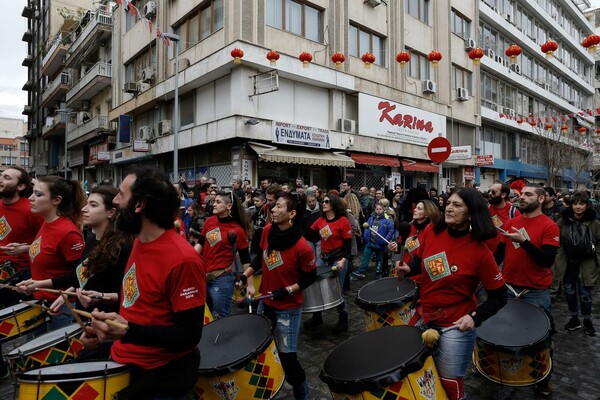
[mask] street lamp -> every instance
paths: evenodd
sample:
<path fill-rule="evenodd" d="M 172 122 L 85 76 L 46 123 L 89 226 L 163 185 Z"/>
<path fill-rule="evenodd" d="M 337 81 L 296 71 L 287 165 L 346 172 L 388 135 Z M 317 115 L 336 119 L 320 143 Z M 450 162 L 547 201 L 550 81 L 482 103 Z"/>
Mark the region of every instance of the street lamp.
<path fill-rule="evenodd" d="M 179 123 L 179 100 L 178 96 L 179 92 L 179 44 L 180 39 L 179 35 L 169 33 L 165 33 L 163 35 L 175 43 L 175 81 L 174 104 L 173 131 L 173 144 L 174 148 L 173 153 L 173 177 L 174 183 L 178 183 L 178 145 Z"/>

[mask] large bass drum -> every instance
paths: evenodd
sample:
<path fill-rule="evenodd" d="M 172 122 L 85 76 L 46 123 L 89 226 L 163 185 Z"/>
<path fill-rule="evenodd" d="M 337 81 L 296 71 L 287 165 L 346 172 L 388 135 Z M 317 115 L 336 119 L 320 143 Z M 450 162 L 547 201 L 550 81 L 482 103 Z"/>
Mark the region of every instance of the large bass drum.
<path fill-rule="evenodd" d="M 331 265 L 326 264 L 317 267 L 317 278 L 315 282 L 303 290 L 303 312 L 308 313 L 327 310 L 335 307 L 343 302 L 343 298 L 340 284 L 340 280 L 337 272 L 333 271 Z"/>

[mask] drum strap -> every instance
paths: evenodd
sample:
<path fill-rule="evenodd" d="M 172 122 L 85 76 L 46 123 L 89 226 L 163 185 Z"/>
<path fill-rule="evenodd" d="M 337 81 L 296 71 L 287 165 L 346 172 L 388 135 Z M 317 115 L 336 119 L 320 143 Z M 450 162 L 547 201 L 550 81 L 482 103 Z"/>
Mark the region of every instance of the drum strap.
<path fill-rule="evenodd" d="M 520 296 L 521 296 L 531 291 L 529 290 L 531 289 L 523 288 L 518 292 L 510 284 L 506 284 L 507 288 L 513 293 L 516 298 L 520 298 Z"/>

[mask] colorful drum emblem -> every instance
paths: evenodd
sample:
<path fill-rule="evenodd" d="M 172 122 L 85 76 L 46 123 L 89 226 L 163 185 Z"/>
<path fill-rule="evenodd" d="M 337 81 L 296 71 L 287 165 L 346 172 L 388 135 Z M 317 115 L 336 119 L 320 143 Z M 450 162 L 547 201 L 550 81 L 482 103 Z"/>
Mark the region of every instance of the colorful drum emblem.
<path fill-rule="evenodd" d="M 497 383 L 509 386 L 525 386 L 532 385 L 541 381 L 550 373 L 552 366 L 552 360 L 550 355 L 551 341 L 549 332 L 550 328 L 550 322 L 545 312 L 536 306 L 518 299 L 508 299 L 507 304 L 495 315 L 490 318 L 477 329 L 477 338 L 473 356 L 474 363 L 478 371 L 487 378 Z"/>
<path fill-rule="evenodd" d="M 0 282 L 3 282 L 15 274 L 15 270 L 13 267 L 11 262 L 7 260 L 1 264 L 0 265 Z"/>
<path fill-rule="evenodd" d="M 268 321 L 265 317 L 254 314 L 239 314 L 216 320 L 205 326 L 199 346 L 201 357 L 199 369 L 199 377 L 194 390 L 197 399 L 206 400 L 241 399 L 247 400 L 256 399 L 270 399 L 276 396 L 282 386 L 285 377 Z"/>
<path fill-rule="evenodd" d="M 83 348 L 81 341 L 77 338 L 81 335 L 82 330 L 78 324 L 75 324 L 44 334 L 14 349 L 5 356 L 10 365 L 12 370 L 17 374 L 34 368 L 38 368 L 49 365 L 62 364 L 77 357 Z"/>
<path fill-rule="evenodd" d="M 205 325 L 213 321 L 214 319 L 208 306 L 208 305 L 205 304 L 204 311 L 204 325 Z"/>
<path fill-rule="evenodd" d="M 41 325 L 45 323 L 45 315 L 39 307 L 35 307 L 27 304 L 23 303 L 8 307 L 0 310 L 0 343 L 5 342 L 24 335 L 34 330 Z"/>
<path fill-rule="evenodd" d="M 241 287 L 235 286 L 234 289 L 234 294 L 233 296 L 234 300 L 242 299 L 248 297 L 247 290 L 246 292 L 246 287 Z M 260 291 L 259 291 L 262 280 L 262 274 L 256 274 L 258 275 L 253 275 L 253 282 L 256 292 L 253 296 L 259 296 L 261 295 Z"/>
<path fill-rule="evenodd" d="M 431 355 L 421 339 L 422 330 L 413 326 L 390 326 L 364 333 L 347 340 L 334 349 L 326 358 L 320 377 L 328 386 L 334 400 L 392 400 L 419 399 L 434 400 L 447 398 Z"/>
<path fill-rule="evenodd" d="M 396 278 L 390 277 L 381 279 L 368 283 L 358 290 L 356 303 L 364 312 L 366 330 L 371 331 L 385 326 L 404 325 L 413 325 L 417 321 L 412 321 L 415 311 L 414 307 L 412 307 L 412 298 L 416 294 L 417 288 L 415 282 L 409 279 L 404 279 L 400 281 Z"/>
<path fill-rule="evenodd" d="M 88 362 L 50 366 L 28 371 L 19 376 L 19 400 L 106 400 L 115 398 L 116 393 L 129 385 L 129 371 L 128 366 L 108 361 L 98 361 L 96 362 Z"/>

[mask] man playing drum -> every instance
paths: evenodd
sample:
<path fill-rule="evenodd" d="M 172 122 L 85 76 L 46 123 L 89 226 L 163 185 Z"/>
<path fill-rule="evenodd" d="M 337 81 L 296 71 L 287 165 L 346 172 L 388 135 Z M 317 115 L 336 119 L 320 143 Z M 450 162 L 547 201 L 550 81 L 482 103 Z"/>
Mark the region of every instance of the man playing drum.
<path fill-rule="evenodd" d="M 96 336 L 101 341 L 114 341 L 111 353 L 112 359 L 120 363 L 129 364 L 131 368 L 131 382 L 129 387 L 123 390 L 125 398 L 157 398 L 182 399 L 187 398 L 197 379 L 199 360 L 198 344 L 202 334 L 206 287 L 203 261 L 195 250 L 172 229 L 175 216 L 179 209 L 179 199 L 167 176 L 155 169 L 146 167 L 136 170 L 125 177 L 113 202 L 120 210 L 117 222 L 118 228 L 137 235 L 125 272 L 120 298 L 121 304 L 119 314 L 94 311 L 91 328 L 87 329 L 86 336 Z M 116 327 L 114 321 L 127 327 Z"/>
<path fill-rule="evenodd" d="M 540 307 L 546 312 L 551 322 L 551 331 L 555 331 L 551 312 L 550 287 L 552 283 L 552 268 L 559 246 L 560 235 L 558 226 L 550 218 L 543 214 L 542 209 L 547 194 L 543 187 L 527 185 L 522 189 L 519 201 L 519 209 L 522 215 L 509 220 L 503 225 L 506 233 L 501 233 L 504 237 L 494 254 L 498 264 L 504 261 L 503 275 L 509 289 L 508 293 L 509 297 L 515 297 Z M 551 392 L 549 383 L 551 374 L 545 379 L 536 385 L 536 390 L 540 395 L 549 396 Z"/>

